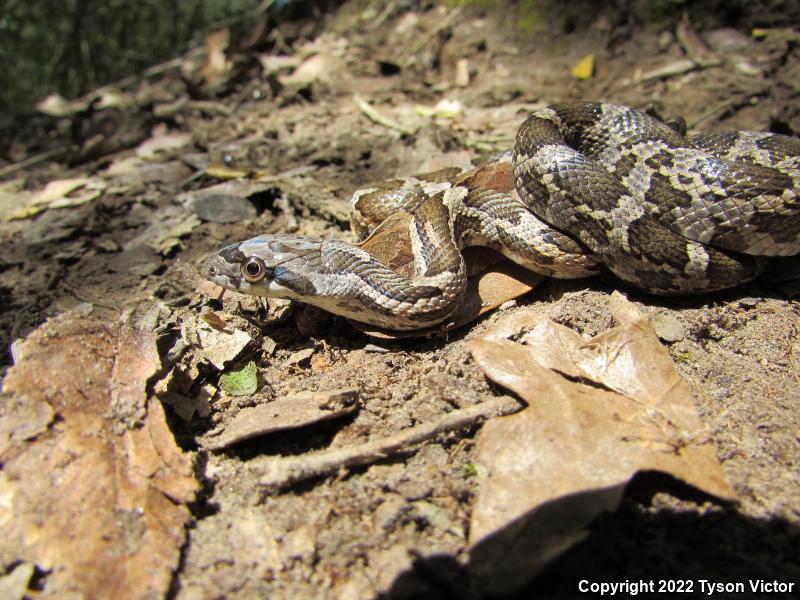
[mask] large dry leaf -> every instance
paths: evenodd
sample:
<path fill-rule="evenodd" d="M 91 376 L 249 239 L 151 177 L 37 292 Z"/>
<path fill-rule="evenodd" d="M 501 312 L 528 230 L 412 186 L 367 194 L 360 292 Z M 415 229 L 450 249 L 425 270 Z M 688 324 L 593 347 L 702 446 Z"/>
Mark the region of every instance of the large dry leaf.
<path fill-rule="evenodd" d="M 92 178 L 75 178 L 71 179 L 50 181 L 43 190 L 38 193 L 28 196 L 24 194 L 17 195 L 21 205 L 15 212 L 5 217 L 7 221 L 24 219 L 29 218 L 50 208 L 62 208 L 78 206 L 89 202 L 99 197 L 107 186 L 105 182 Z"/>
<path fill-rule="evenodd" d="M 680 377 L 663 346 L 659 343 L 646 318 L 619 294 L 612 295 L 611 310 L 620 325 L 587 341 L 574 331 L 527 312 L 508 318 L 472 344 L 472 354 L 489 378 L 520 395 L 530 406 L 515 415 L 488 422 L 481 431 L 478 448 L 479 462 L 489 470 L 471 518 L 471 569 L 479 586 L 499 594 L 512 592 L 536 574 L 546 564 L 587 534 L 587 526 L 599 513 L 617 508 L 627 482 L 638 472 L 652 470 L 662 471 L 719 498 L 731 499 L 735 496 L 725 481 L 715 450 L 695 409 L 688 384 Z"/>
<path fill-rule="evenodd" d="M 17 364 L 9 371 L 3 388 L 10 396 L 0 427 L 0 493 L 5 509 L 0 521 L 0 560 L 6 565 L 23 561 L 36 564 L 46 575 L 41 582 L 45 589 L 36 597 L 139 598 L 161 597 L 168 592 L 173 571 L 177 568 L 189 512 L 185 504 L 193 500 L 197 489 L 192 459 L 176 446 L 159 401 L 147 401 L 146 382 L 160 367 L 154 336 L 125 326 L 111 325 L 72 314 L 46 322 L 23 343 Z"/>

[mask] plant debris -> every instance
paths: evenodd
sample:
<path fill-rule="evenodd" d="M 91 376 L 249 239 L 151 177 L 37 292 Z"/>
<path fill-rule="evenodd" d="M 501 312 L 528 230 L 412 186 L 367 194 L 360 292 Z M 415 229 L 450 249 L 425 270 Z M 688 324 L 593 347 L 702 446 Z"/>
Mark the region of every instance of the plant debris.
<path fill-rule="evenodd" d="M 352 191 L 399 176 L 480 165 L 512 147 L 518 127 L 530 112 L 560 101 L 600 99 L 685 119 L 691 133 L 736 130 L 800 132 L 796 8 L 769 13 L 744 4 L 733 12 L 720 2 L 661 8 L 563 5 L 526 14 L 524 3 L 493 8 L 388 2 L 379 5 L 345 2 L 310 16 L 303 3 L 264 2 L 248 35 L 245 22 L 208 34 L 183 55 L 72 100 L 54 98 L 2 127 L 0 169 L 0 345 L 8 348 L 0 406 L 0 497 L 11 498 L 1 547 L 0 596 L 264 597 L 323 598 L 478 597 L 517 587 L 544 563 L 549 566 L 519 596 L 574 598 L 579 577 L 620 581 L 640 578 L 738 580 L 746 571 L 761 579 L 800 579 L 794 532 L 799 522 L 800 345 L 797 271 L 789 261 L 741 289 L 701 297 L 657 299 L 632 290 L 630 300 L 651 322 L 675 368 L 682 378 L 657 411 L 619 383 L 597 376 L 595 367 L 623 359 L 583 346 L 629 335 L 638 353 L 644 342 L 613 316 L 608 297 L 620 282 L 606 274 L 579 281 L 549 280 L 510 264 L 488 249 L 466 251 L 471 280 L 461 309 L 444 326 L 409 336 L 369 330 L 297 302 L 239 295 L 202 281 L 197 266 L 225 245 L 261 234 L 293 234 L 357 242 L 348 225 Z M 487 377 L 472 344 L 514 349 L 522 362 L 503 365 L 527 384 L 518 397 L 539 392 L 527 408 Z M 400 217 L 365 246 L 401 271 L 411 255 Z M 541 444 L 544 481 L 524 494 L 533 450 Z M 557 432 L 565 451 L 545 460 L 547 437 L 530 435 L 546 426 Z M 244 367 L 248 376 L 241 395 L 228 394 L 220 386 Z M 570 70 L 590 54 L 596 59 L 593 76 L 576 80 Z M 496 458 L 485 450 L 506 421 L 526 424 L 497 441 Z M 526 524 L 551 526 L 517 555 L 506 552 L 531 540 Z M 609 423 L 608 405 L 627 416 L 638 405 L 640 419 Z M 680 458 L 696 455 L 709 468 L 698 476 Z M 576 395 L 599 400 L 565 415 Z M 579 454 L 592 444 L 604 448 L 595 461 Z M 581 489 L 571 495 L 564 481 L 570 473 Z M 502 470 L 519 462 L 519 481 Z M 651 467 L 674 475 L 635 475 Z M 494 503 L 509 496 L 508 513 Z M 584 419 L 596 415 L 597 435 Z M 536 367 L 529 354 L 551 361 Z"/>
<path fill-rule="evenodd" d="M 23 561 L 49 573 L 48 591 L 53 597 L 79 593 L 88 597 L 149 598 L 166 594 L 179 559 L 190 514 L 186 504 L 194 501 L 198 485 L 193 475 L 193 458 L 179 449 L 167 425 L 161 402 L 147 401 L 146 382 L 160 367 L 153 335 L 126 326 L 103 324 L 91 318 L 68 314 L 46 323 L 22 343 L 19 360 L 5 378 L 4 392 L 10 394 L 0 427 L 0 456 L 4 465 L 0 482 L 8 516 L 0 524 L 3 540 L 2 561 L 5 566 Z"/>
<path fill-rule="evenodd" d="M 682 379 L 650 327 L 645 316 L 615 291 L 609 301 L 611 312 L 620 325 L 586 340 L 571 329 L 525 311 L 504 320 L 471 343 L 473 355 L 489 378 L 519 395 L 529 406 L 515 415 L 486 423 L 479 436 L 478 461 L 488 472 L 473 511 L 470 532 L 473 562 L 481 567 L 472 572 L 486 592 L 513 593 L 556 557 L 587 535 L 586 526 L 600 513 L 617 509 L 626 485 L 639 472 L 654 470 L 665 472 L 725 501 L 735 499 L 717 459 L 717 450 L 698 415 L 688 384 Z"/>
<path fill-rule="evenodd" d="M 277 431 L 298 428 L 326 420 L 338 418 L 353 413 L 357 408 L 358 391 L 353 388 L 320 392 L 305 392 L 277 399 L 265 404 L 244 408 L 221 428 L 209 432 L 205 438 L 205 446 L 211 449 L 219 449 L 262 435 Z M 225 387 L 221 379 L 220 383 L 223 390 L 230 393 Z M 253 374 L 256 366 L 251 362 L 248 366 L 253 365 Z M 252 394 L 255 390 L 247 392 Z"/>

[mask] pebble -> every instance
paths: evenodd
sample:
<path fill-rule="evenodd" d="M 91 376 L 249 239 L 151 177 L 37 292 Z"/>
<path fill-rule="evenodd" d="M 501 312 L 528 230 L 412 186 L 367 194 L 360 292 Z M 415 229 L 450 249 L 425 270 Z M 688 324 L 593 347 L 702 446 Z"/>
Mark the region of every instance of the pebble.
<path fill-rule="evenodd" d="M 745 297 L 740 299 L 738 303 L 743 308 L 753 308 L 759 304 L 761 300 L 758 298 L 749 297 Z"/>
<path fill-rule="evenodd" d="M 257 217 L 257 209 L 249 200 L 236 196 L 224 194 L 210 194 L 197 198 L 192 204 L 192 209 L 197 216 L 204 221 L 218 223 L 233 223 Z"/>
<path fill-rule="evenodd" d="M 658 338 L 667 343 L 673 343 L 684 339 L 686 331 L 684 326 L 679 320 L 672 316 L 667 314 L 659 314 L 652 319 L 652 326 Z"/>
<path fill-rule="evenodd" d="M 675 37 L 673 33 L 669 30 L 665 30 L 660 33 L 658 37 L 658 48 L 659 52 L 664 52 L 675 42 Z"/>
<path fill-rule="evenodd" d="M 724 400 L 732 395 L 731 391 L 727 388 L 721 387 L 710 392 L 711 398 L 718 401 Z"/>

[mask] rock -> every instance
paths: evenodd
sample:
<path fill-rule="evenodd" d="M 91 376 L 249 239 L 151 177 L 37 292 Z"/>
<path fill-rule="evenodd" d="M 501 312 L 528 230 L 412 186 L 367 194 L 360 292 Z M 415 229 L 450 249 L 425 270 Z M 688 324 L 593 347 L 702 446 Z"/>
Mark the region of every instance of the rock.
<path fill-rule="evenodd" d="M 257 217 L 257 209 L 249 200 L 237 196 L 222 194 L 210 194 L 198 198 L 192 203 L 191 208 L 198 217 L 205 221 L 217 223 L 232 223 L 251 219 Z"/>
<path fill-rule="evenodd" d="M 652 319 L 651 324 L 658 338 L 667 343 L 673 343 L 684 339 L 686 331 L 684 326 L 679 320 L 672 316 L 667 314 L 660 314 Z"/>
<path fill-rule="evenodd" d="M 740 299 L 738 303 L 740 307 L 749 309 L 753 308 L 759 304 L 761 300 L 758 298 L 749 297 L 745 297 Z"/>

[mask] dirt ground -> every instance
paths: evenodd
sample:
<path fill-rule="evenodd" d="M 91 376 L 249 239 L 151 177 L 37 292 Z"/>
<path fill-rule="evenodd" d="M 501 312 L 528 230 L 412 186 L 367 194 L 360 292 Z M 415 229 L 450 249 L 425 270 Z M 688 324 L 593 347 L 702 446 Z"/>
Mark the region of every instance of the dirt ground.
<path fill-rule="evenodd" d="M 265 459 L 351 445 L 393 434 L 506 392 L 488 381 L 470 353 L 469 343 L 507 315 L 531 309 L 590 337 L 613 325 L 608 296 L 618 288 L 651 319 L 671 329 L 668 352 L 690 386 L 737 503 L 720 502 L 662 474 L 642 473 L 628 486 L 620 508 L 593 521 L 589 534 L 525 587 L 507 597 L 576 597 L 578 580 L 688 579 L 738 582 L 749 578 L 800 582 L 800 309 L 789 285 L 757 281 L 734 291 L 687 299 L 657 299 L 624 286 L 610 274 L 571 282 L 551 280 L 473 323 L 434 338 L 391 341 L 370 338 L 344 320 L 303 305 L 261 304 L 228 294 L 220 300 L 200 294 L 191 269 L 225 243 L 270 231 L 354 239 L 346 224 L 349 193 L 370 182 L 466 162 L 510 145 L 517 126 L 531 110 L 564 100 L 601 100 L 653 109 L 666 118 L 681 114 L 694 132 L 736 129 L 800 133 L 800 29 L 777 28 L 758 33 L 729 27 L 711 15 L 695 23 L 712 57 L 681 73 L 680 61 L 698 50 L 675 36 L 675 19 L 651 24 L 600 13 L 585 26 L 520 30 L 512 8 L 488 14 L 463 5 L 408 10 L 399 2 L 375 8 L 351 1 L 310 28 L 288 26 L 281 45 L 263 52 L 260 75 L 251 70 L 213 103 L 228 110 L 184 109 L 159 120 L 171 134 L 189 134 L 188 144 L 130 167 L 131 149 L 68 166 L 52 161 L 23 172 L 22 187 L 37 190 L 50 180 L 95 175 L 107 182 L 102 194 L 92 201 L 0 223 L 0 340 L 5 348 L 50 317 L 77 309 L 106 320 L 155 320 L 157 333 L 174 343 L 185 321 L 209 309 L 242 320 L 253 339 L 237 363 L 256 362 L 259 390 L 247 396 L 213 395 L 206 415 L 166 411 L 179 446 L 195 454 L 201 487 L 169 594 L 173 598 L 454 598 L 482 596 L 467 576 L 470 515 L 481 480 L 471 473 L 479 425 L 447 433 L 372 463 L 271 491 L 260 484 Z M 356 388 L 358 411 L 338 419 L 259 437 L 213 452 L 197 441 L 241 411 L 293 393 Z M 193 166 L 198 161 L 261 174 L 244 186 L 256 214 L 234 223 L 214 223 L 192 213 L 191 202 L 200 190 L 222 183 L 232 195 L 242 194 L 235 181 L 216 178 Z M 193 397 L 206 385 L 218 386 L 219 371 L 187 360 L 182 396 Z M 165 76 L 145 113 L 186 93 L 182 81 Z M 354 94 L 414 133 L 409 135 L 369 120 L 354 100 Z M 422 116 L 416 106 L 434 107 L 442 98 L 460 102 L 458 115 Z M 570 70 L 590 52 L 596 56 L 595 76 L 581 80 Z M 8 142 L 7 163 L 28 149 L 18 137 Z M 278 54 L 298 60 L 288 69 L 274 65 Z M 0 182 L 6 192 L 21 181 L 18 173 Z M 652 75 L 667 65 L 678 72 Z"/>

